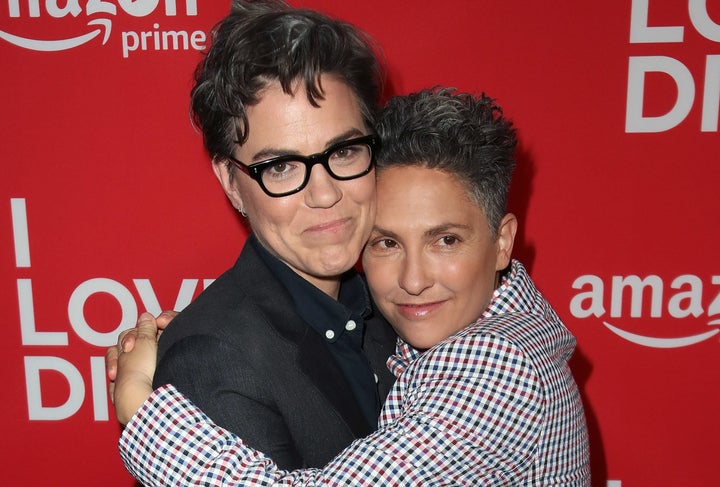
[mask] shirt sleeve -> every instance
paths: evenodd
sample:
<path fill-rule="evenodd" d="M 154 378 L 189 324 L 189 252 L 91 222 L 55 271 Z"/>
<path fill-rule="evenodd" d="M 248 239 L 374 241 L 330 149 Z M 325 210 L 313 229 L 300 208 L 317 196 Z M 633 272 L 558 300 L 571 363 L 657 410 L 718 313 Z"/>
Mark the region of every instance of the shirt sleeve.
<path fill-rule="evenodd" d="M 542 389 L 531 365 L 517 348 L 500 339 L 484 337 L 481 343 L 466 343 L 428 352 L 417 365 L 402 375 L 388 400 L 379 431 L 355 441 L 324 468 L 287 471 L 279 470 L 269 457 L 249 447 L 235 435 L 214 425 L 200 410 L 171 386 L 164 386 L 155 391 L 129 423 L 119 440 L 121 455 L 128 471 L 145 485 L 168 486 L 194 485 L 215 486 L 259 485 L 263 486 L 336 485 L 372 486 L 383 485 L 411 486 L 434 485 L 442 478 L 444 485 L 507 485 L 522 478 L 533 458 L 541 428 L 543 404 Z"/>

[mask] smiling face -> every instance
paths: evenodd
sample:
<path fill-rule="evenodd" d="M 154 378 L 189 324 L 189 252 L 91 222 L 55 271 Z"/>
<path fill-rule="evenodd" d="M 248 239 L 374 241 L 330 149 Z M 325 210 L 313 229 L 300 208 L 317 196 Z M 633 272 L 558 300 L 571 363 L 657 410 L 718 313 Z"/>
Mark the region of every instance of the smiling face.
<path fill-rule="evenodd" d="M 353 267 L 368 236 L 375 212 L 375 171 L 356 179 L 343 181 L 334 180 L 321 165 L 314 165 L 307 186 L 299 193 L 277 198 L 268 196 L 257 182 L 238 169 L 229 177 L 227 165 L 223 161 L 214 164 L 215 171 L 233 205 L 246 213 L 253 231 L 263 246 L 292 268 L 298 274 L 328 294 L 337 297 L 340 275 Z M 346 84 L 330 76 L 323 76 L 321 80 L 325 100 L 318 100 L 319 108 L 310 105 L 304 88 L 300 86 L 293 95 L 285 94 L 277 82 L 271 83 L 261 96 L 259 103 L 248 108 L 248 137 L 246 142 L 235 151 L 235 158 L 249 165 L 277 156 L 290 154 L 307 155 L 318 153 L 339 142 L 368 134 L 356 97 Z"/>
<path fill-rule="evenodd" d="M 419 349 L 427 349 L 475 321 L 486 308 L 497 285 L 497 272 L 509 265 L 517 222 L 510 213 L 504 217 L 497 233 L 497 238 L 493 239 L 483 210 L 468 198 L 466 189 L 456 177 L 448 172 L 415 166 L 394 166 L 379 171 L 377 179 L 377 213 L 374 227 L 363 254 L 363 265 L 375 302 L 402 339 Z"/>

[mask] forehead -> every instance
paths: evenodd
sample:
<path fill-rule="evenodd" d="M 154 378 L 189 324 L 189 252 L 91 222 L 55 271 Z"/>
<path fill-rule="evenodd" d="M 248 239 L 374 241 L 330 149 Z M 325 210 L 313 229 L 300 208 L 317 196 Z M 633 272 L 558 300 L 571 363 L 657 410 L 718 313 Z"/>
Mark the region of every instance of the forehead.
<path fill-rule="evenodd" d="M 316 100 L 319 106 L 313 106 L 308 99 L 303 83 L 296 83 L 293 93 L 285 93 L 277 81 L 272 82 L 262 91 L 259 102 L 247 108 L 248 122 L 248 138 L 241 149 L 252 152 L 278 149 L 301 152 L 316 152 L 331 144 L 331 140 L 340 134 L 353 132 L 364 133 L 366 130 L 359 104 L 353 91 L 347 84 L 334 77 L 324 75 L 321 79 L 324 98 Z"/>
<path fill-rule="evenodd" d="M 417 166 L 394 166 L 377 172 L 377 222 L 387 228 L 413 227 L 418 228 L 455 222 L 463 225 L 486 222 L 483 210 L 470 199 L 467 189 L 455 175 L 445 171 Z"/>

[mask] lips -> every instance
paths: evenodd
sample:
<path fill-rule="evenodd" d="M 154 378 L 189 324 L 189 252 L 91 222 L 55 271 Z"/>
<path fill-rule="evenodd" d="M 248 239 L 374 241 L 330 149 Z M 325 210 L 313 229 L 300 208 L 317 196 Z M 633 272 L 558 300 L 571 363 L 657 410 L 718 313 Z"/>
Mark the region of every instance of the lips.
<path fill-rule="evenodd" d="M 444 301 L 436 301 L 434 302 L 415 304 L 396 304 L 397 309 L 402 316 L 409 320 L 420 320 L 425 318 L 433 313 L 443 305 Z"/>
<path fill-rule="evenodd" d="M 311 226 L 306 229 L 305 232 L 310 233 L 338 233 L 344 230 L 348 225 L 352 218 L 347 218 L 339 219 Z"/>

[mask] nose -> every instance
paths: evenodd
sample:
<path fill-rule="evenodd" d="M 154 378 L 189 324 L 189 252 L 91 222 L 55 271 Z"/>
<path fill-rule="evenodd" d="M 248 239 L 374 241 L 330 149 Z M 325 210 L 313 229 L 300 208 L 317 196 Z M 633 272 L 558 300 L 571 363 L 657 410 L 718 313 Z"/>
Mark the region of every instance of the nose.
<path fill-rule="evenodd" d="M 342 198 L 343 193 L 338 181 L 333 178 L 322 165 L 317 164 L 312 167 L 307 186 L 305 190 L 307 205 L 314 208 L 329 208 L 336 204 Z"/>
<path fill-rule="evenodd" d="M 422 257 L 422 253 L 418 252 L 406 253 L 401 266 L 399 278 L 399 286 L 407 293 L 414 296 L 418 296 L 433 285 L 432 273 L 429 265 Z"/>

